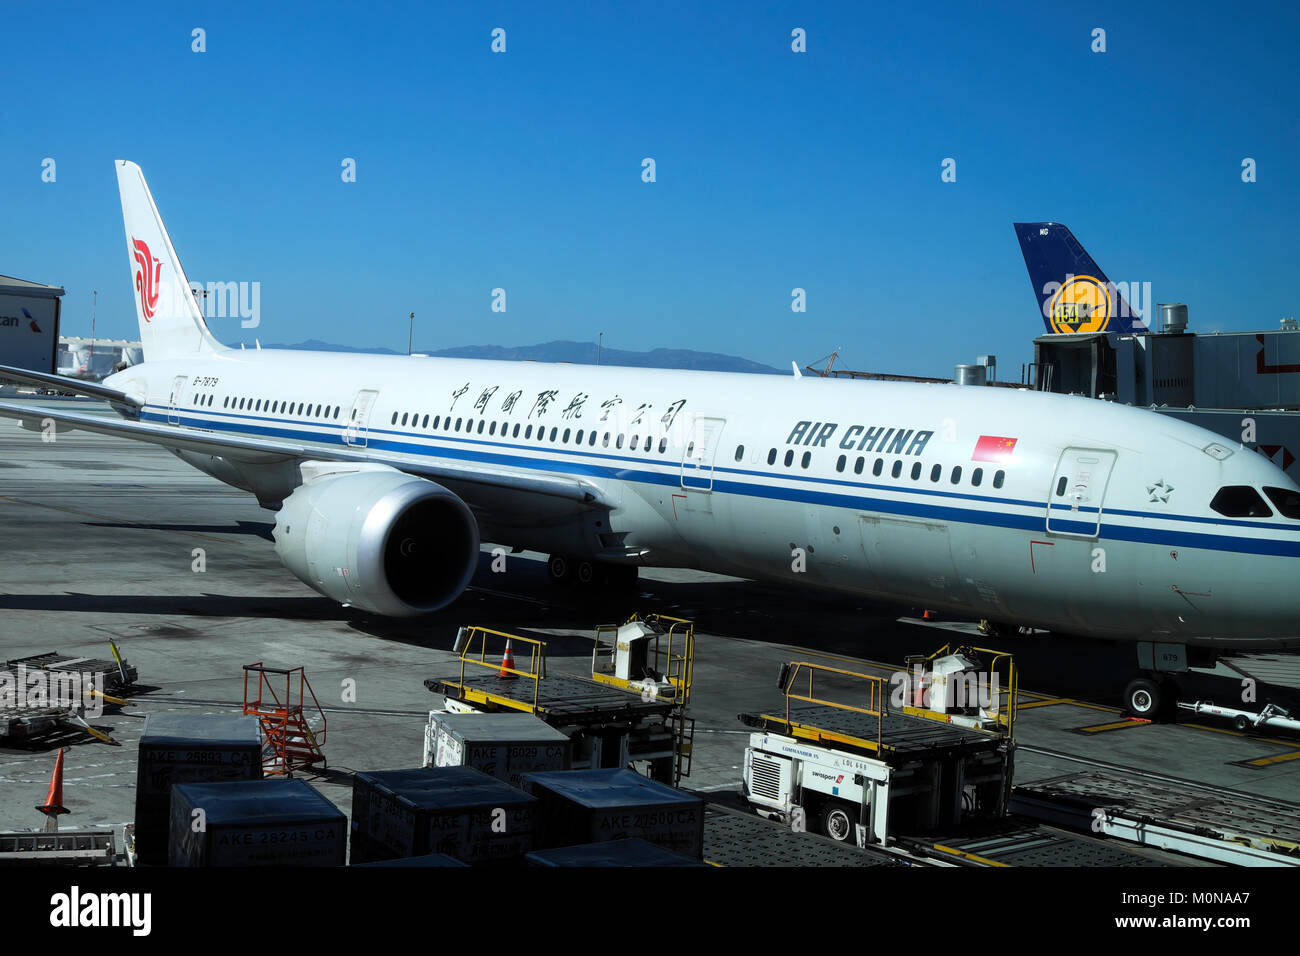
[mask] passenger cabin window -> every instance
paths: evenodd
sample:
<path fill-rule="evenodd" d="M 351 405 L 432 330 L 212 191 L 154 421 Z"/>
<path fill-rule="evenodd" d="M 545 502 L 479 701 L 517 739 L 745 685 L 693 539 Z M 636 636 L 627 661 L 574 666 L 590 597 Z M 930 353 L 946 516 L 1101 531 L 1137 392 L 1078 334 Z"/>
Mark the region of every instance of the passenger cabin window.
<path fill-rule="evenodd" d="M 951 474 L 950 482 L 955 485 L 960 483 L 962 472 L 962 466 L 955 466 Z"/>
<path fill-rule="evenodd" d="M 920 462 L 915 462 L 912 467 L 911 472 L 911 479 L 914 481 L 919 480 L 921 474 L 922 466 Z"/>
<path fill-rule="evenodd" d="M 1264 490 L 1277 509 L 1286 517 L 1292 519 L 1300 519 L 1300 493 L 1287 489 L 1266 486 Z"/>
<path fill-rule="evenodd" d="M 854 466 L 854 473 L 859 475 L 862 474 L 865 464 L 865 457 L 859 456 L 856 460 Z M 877 463 L 876 474 L 879 474 L 879 463 Z"/>
<path fill-rule="evenodd" d="M 743 444 L 737 446 L 735 453 L 734 459 L 737 463 L 743 460 L 744 448 Z M 661 452 L 663 449 L 664 441 L 661 441 Z"/>
<path fill-rule="evenodd" d="M 1225 486 L 1216 493 L 1210 505 L 1211 509 L 1227 517 L 1241 517 L 1258 518 L 1271 517 L 1273 513 L 1255 488 L 1248 486 Z"/>
<path fill-rule="evenodd" d="M 788 449 L 784 457 L 784 465 L 789 468 L 793 462 L 793 451 Z"/>
<path fill-rule="evenodd" d="M 846 456 L 842 455 L 837 459 L 836 468 L 836 472 L 843 472 L 845 468 L 847 460 Z"/>
<path fill-rule="evenodd" d="M 940 480 L 942 472 L 942 465 L 936 464 L 931 468 L 930 480 L 937 483 Z"/>
<path fill-rule="evenodd" d="M 806 470 L 809 467 L 811 459 L 811 452 L 804 452 L 801 461 L 801 467 Z"/>
<path fill-rule="evenodd" d="M 774 465 L 776 460 L 777 452 L 775 448 L 770 449 L 767 457 L 767 461 L 768 465 Z"/>
<path fill-rule="evenodd" d="M 998 470 L 993 477 L 993 487 L 1000 489 L 1003 485 L 1005 477 L 1005 472 L 1002 470 Z"/>
<path fill-rule="evenodd" d="M 901 476 L 902 468 L 902 464 L 901 460 L 896 460 L 892 466 L 891 473 L 892 477 L 896 479 Z"/>
<path fill-rule="evenodd" d="M 972 485 L 976 487 L 980 486 L 981 482 L 982 482 L 983 472 L 982 468 L 975 468 L 972 473 L 971 480 Z"/>
<path fill-rule="evenodd" d="M 1067 486 L 1067 476 L 1061 476 L 1058 481 L 1056 492 L 1056 497 L 1061 497 L 1065 494 Z"/>

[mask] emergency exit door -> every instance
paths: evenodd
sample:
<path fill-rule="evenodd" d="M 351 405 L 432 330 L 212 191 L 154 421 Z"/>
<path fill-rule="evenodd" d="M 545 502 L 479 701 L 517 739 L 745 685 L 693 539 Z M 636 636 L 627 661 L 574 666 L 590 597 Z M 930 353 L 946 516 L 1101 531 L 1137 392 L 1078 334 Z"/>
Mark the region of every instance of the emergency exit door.
<path fill-rule="evenodd" d="M 1110 450 L 1067 448 L 1061 455 L 1050 487 L 1046 518 L 1046 530 L 1053 534 L 1094 538 L 1098 537 L 1105 491 L 1117 457 L 1116 452 Z"/>

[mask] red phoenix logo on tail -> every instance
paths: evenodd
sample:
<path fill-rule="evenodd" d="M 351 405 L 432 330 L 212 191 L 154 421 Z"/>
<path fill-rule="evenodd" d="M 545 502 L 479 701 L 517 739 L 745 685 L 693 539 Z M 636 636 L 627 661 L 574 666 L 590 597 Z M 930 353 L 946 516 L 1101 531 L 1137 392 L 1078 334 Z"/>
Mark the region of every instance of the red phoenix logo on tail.
<path fill-rule="evenodd" d="M 158 259 L 152 257 L 150 250 L 145 242 L 132 238 L 133 255 L 138 267 L 135 277 L 135 286 L 140 298 L 141 310 L 146 322 L 150 321 L 156 310 L 158 302 L 161 265 Z"/>

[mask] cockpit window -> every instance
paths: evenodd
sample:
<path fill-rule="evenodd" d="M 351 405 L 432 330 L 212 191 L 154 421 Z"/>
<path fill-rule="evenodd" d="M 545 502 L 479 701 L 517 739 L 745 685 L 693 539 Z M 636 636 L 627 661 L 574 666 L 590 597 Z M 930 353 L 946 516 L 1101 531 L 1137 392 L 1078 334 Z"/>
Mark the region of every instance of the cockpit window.
<path fill-rule="evenodd" d="M 1293 519 L 1300 519 L 1300 493 L 1287 489 L 1266 486 L 1264 490 L 1274 505 L 1285 517 Z"/>
<path fill-rule="evenodd" d="M 1213 510 L 1225 516 L 1237 518 L 1244 517 L 1257 518 L 1272 517 L 1272 512 L 1256 489 L 1250 486 L 1225 486 L 1218 491 L 1210 505 Z"/>

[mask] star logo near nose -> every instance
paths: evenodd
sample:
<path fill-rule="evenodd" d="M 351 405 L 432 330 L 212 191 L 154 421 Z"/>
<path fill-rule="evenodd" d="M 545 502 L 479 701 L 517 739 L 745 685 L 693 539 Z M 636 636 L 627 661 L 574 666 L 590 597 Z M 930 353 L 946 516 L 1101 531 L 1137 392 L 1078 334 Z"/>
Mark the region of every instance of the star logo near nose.
<path fill-rule="evenodd" d="M 1147 491 L 1150 496 L 1149 501 L 1154 502 L 1159 501 L 1163 503 L 1168 503 L 1171 494 L 1175 490 L 1173 486 L 1161 479 L 1154 484 L 1147 486 Z"/>

